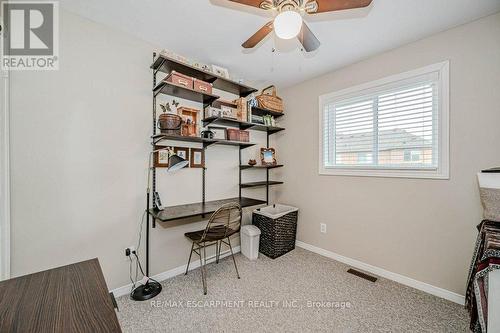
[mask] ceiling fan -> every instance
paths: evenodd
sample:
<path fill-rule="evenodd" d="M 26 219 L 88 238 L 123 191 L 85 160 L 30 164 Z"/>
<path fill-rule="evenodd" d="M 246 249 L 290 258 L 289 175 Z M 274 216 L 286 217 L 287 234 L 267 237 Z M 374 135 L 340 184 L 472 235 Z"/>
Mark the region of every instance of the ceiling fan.
<path fill-rule="evenodd" d="M 230 1 L 267 10 L 275 11 L 275 15 L 274 19 L 266 24 L 246 41 L 241 45 L 245 48 L 253 48 L 270 33 L 274 30 L 278 37 L 284 39 L 298 38 L 303 47 L 306 52 L 310 52 L 316 50 L 320 45 L 319 41 L 303 20 L 303 15 L 366 7 L 373 1 L 371 0 L 230 0 Z"/>

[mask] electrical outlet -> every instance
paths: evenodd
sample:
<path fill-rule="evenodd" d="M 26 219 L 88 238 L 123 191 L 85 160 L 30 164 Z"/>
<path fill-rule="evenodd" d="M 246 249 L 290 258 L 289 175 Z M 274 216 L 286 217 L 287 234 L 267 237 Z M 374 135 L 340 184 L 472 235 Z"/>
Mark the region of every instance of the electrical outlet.
<path fill-rule="evenodd" d="M 129 246 L 131 247 L 127 247 L 125 250 L 125 254 L 127 257 L 131 255 L 133 255 L 131 254 L 135 251 L 135 247 L 133 246 Z"/>
<path fill-rule="evenodd" d="M 326 233 L 326 224 L 324 223 L 320 223 L 320 232 L 322 233 Z"/>

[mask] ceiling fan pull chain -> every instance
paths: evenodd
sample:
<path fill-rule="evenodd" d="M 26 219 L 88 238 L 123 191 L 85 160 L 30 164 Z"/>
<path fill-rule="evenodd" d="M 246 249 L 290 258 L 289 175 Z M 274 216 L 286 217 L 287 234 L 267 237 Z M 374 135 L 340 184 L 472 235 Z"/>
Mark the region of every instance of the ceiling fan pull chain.
<path fill-rule="evenodd" d="M 301 57 L 299 64 L 299 73 L 302 73 L 303 65 L 304 61 L 304 57 Z M 301 46 L 301 52 L 305 51 L 304 50 Z"/>
<path fill-rule="evenodd" d="M 274 44 L 271 50 L 271 73 L 274 72 L 275 68 L 275 65 L 276 49 Z M 274 41 L 273 43 L 275 43 Z"/>

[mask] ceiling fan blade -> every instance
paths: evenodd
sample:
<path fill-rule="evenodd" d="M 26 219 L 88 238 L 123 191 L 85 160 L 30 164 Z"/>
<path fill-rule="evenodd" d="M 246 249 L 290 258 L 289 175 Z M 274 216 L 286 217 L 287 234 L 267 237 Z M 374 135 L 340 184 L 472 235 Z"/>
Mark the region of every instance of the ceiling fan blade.
<path fill-rule="evenodd" d="M 251 6 L 264 9 L 269 9 L 273 7 L 273 4 L 271 0 L 228 0 L 230 1 L 245 5 Z"/>
<path fill-rule="evenodd" d="M 253 48 L 270 33 L 273 31 L 273 21 L 271 21 L 267 23 L 253 35 L 246 41 L 241 45 L 245 48 Z"/>
<path fill-rule="evenodd" d="M 310 52 L 315 50 L 318 49 L 321 43 L 320 42 L 312 32 L 306 24 L 304 21 L 300 32 L 298 36 L 297 37 L 303 46 L 306 52 Z"/>
<path fill-rule="evenodd" d="M 307 2 L 305 6 L 307 12 L 311 14 L 326 12 L 343 10 L 350 9 L 360 8 L 368 6 L 371 4 L 372 0 L 313 0 Z"/>

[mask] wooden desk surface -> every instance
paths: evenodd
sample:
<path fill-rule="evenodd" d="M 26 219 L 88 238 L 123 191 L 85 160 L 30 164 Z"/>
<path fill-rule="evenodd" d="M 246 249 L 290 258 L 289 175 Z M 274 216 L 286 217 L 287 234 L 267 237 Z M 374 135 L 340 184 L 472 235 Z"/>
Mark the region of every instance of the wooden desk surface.
<path fill-rule="evenodd" d="M 94 259 L 77 263 L 0 282 L 0 332 L 121 332 L 117 317 L 98 260 Z"/>
<path fill-rule="evenodd" d="M 214 212 L 223 205 L 229 203 L 239 203 L 243 207 L 247 207 L 265 204 L 265 201 L 242 197 L 241 200 L 237 197 L 233 198 L 225 199 L 220 200 L 206 201 L 204 205 L 200 202 L 182 205 L 165 207 L 165 209 L 160 211 L 154 209 L 150 209 L 149 212 L 154 218 L 164 222 L 206 214 L 210 214 Z"/>

